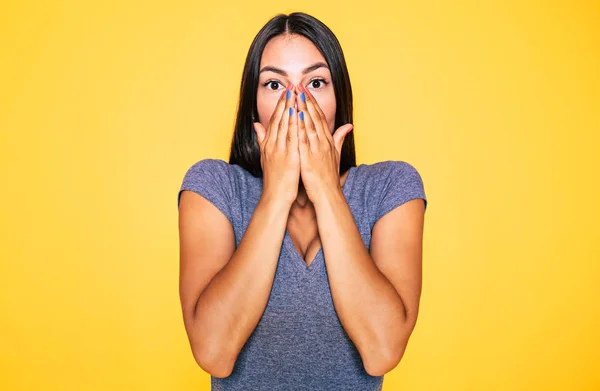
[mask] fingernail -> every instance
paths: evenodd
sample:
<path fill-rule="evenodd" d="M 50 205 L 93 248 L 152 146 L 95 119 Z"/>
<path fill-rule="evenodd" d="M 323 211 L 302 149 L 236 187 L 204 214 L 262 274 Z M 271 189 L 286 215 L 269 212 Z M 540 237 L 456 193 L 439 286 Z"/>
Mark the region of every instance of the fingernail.
<path fill-rule="evenodd" d="M 293 108 L 291 106 L 289 109 L 289 116 L 292 116 L 293 112 Z"/>
<path fill-rule="evenodd" d="M 288 88 L 286 95 L 286 100 L 287 100 L 289 99 L 291 95 L 291 92 Z"/>
<path fill-rule="evenodd" d="M 304 120 L 304 114 L 301 110 L 299 117 L 300 117 L 300 120 Z"/>
<path fill-rule="evenodd" d="M 303 91 L 300 96 L 303 103 L 304 103 L 306 102 L 305 97 L 305 95 Z"/>

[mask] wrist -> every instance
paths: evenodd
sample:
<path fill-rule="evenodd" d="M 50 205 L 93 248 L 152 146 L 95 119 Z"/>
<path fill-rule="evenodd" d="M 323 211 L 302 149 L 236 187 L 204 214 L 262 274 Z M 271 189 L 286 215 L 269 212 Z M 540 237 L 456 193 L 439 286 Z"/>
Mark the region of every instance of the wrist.
<path fill-rule="evenodd" d="M 276 211 L 282 211 L 289 212 L 290 208 L 294 201 L 282 196 L 268 193 L 263 193 L 259 200 L 259 205 L 264 205 L 271 209 L 273 209 Z"/>
<path fill-rule="evenodd" d="M 319 194 L 318 198 L 313 201 L 313 204 L 318 214 L 318 209 L 323 209 L 328 208 L 341 202 L 346 202 L 346 200 L 341 187 L 338 187 L 331 190 L 325 191 Z"/>

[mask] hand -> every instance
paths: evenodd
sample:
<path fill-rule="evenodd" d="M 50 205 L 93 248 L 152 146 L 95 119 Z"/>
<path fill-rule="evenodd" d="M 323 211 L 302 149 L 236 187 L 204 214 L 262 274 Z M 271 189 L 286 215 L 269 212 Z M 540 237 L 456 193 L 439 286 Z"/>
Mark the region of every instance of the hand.
<path fill-rule="evenodd" d="M 256 133 L 261 153 L 261 165 L 263 172 L 263 195 L 272 199 L 285 202 L 291 206 L 297 197 L 300 175 L 300 159 L 298 147 L 298 131 L 297 116 L 294 112 L 294 106 L 296 99 L 296 94 L 292 89 L 294 85 L 290 84 L 282 94 L 271 117 L 267 130 L 258 122 L 254 122 L 254 129 Z"/>
<path fill-rule="evenodd" d="M 315 204 L 324 196 L 331 192 L 342 191 L 340 183 L 340 158 L 341 148 L 346 135 L 354 128 L 352 124 L 341 125 L 331 136 L 326 118 L 314 97 L 301 83 L 298 87 L 299 93 L 297 100 L 299 117 L 298 124 L 298 137 L 300 157 L 300 169 L 301 177 L 309 199 Z M 304 100 L 301 98 L 304 93 Z"/>

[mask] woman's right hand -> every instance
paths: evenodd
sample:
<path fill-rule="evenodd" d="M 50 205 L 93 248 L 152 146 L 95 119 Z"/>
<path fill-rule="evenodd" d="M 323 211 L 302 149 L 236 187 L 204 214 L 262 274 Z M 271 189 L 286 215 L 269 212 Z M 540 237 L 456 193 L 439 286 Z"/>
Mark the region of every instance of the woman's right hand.
<path fill-rule="evenodd" d="M 296 95 L 294 87 L 291 83 L 283 92 L 276 106 L 266 130 L 260 122 L 254 122 L 254 129 L 256 133 L 261 153 L 261 163 L 263 174 L 263 196 L 276 200 L 286 202 L 291 206 L 297 196 L 300 177 L 300 158 L 298 146 L 298 134 L 297 113 L 295 107 Z"/>

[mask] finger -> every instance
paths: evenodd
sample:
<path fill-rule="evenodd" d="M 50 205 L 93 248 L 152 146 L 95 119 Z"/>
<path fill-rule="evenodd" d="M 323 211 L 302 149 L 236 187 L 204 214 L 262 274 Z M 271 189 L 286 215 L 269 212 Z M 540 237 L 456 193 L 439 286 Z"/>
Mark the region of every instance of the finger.
<path fill-rule="evenodd" d="M 254 122 L 253 124 L 255 132 L 256 133 L 259 146 L 262 148 L 263 142 L 265 138 L 266 134 L 266 131 L 260 122 Z"/>
<path fill-rule="evenodd" d="M 299 113 L 303 116 L 303 120 L 301 117 L 299 123 L 304 122 L 305 130 L 308 141 L 312 151 L 316 152 L 318 148 L 319 138 L 318 124 L 315 124 L 308 110 L 306 92 L 301 90 L 298 102 L 298 109 Z"/>
<path fill-rule="evenodd" d="M 349 132 L 353 130 L 353 125 L 351 124 L 345 124 L 337 129 L 334 134 L 333 136 L 333 140 L 335 147 L 339 154 L 340 152 L 341 154 L 341 149 L 345 138 Z"/>
<path fill-rule="evenodd" d="M 315 107 L 319 114 L 322 121 L 326 121 L 326 117 L 324 113 L 320 107 L 316 99 L 309 89 L 304 86 L 302 86 L 307 95 L 307 100 L 311 101 L 315 106 Z"/>
<path fill-rule="evenodd" d="M 288 150 L 293 151 L 298 151 L 298 112 L 291 106 L 292 114 L 289 119 L 289 127 L 287 135 L 287 144 Z"/>
<path fill-rule="evenodd" d="M 310 147 L 310 145 L 307 133 L 305 120 L 306 118 L 303 111 L 298 111 L 298 121 L 297 119 L 298 126 L 298 148 L 302 156 L 308 156 L 306 155 Z"/>
<path fill-rule="evenodd" d="M 325 138 L 332 142 L 331 134 L 329 128 L 326 117 L 320 107 L 316 99 L 308 89 L 304 86 L 301 87 L 306 95 L 306 101 L 307 107 L 310 113 L 314 123 L 320 122 L 321 126 L 319 134 L 318 132 L 319 137 Z"/>
<path fill-rule="evenodd" d="M 282 118 L 279 124 L 277 139 L 277 144 L 284 149 L 288 139 L 288 135 L 289 121 L 293 113 L 293 107 L 295 103 L 295 94 L 293 90 L 288 88 L 286 98 L 286 103 Z"/>
<path fill-rule="evenodd" d="M 266 138 L 266 144 L 274 143 L 276 141 L 279 122 L 281 121 L 282 115 L 285 109 L 286 97 L 287 92 L 289 89 L 289 85 L 282 93 L 277 103 L 274 111 L 272 115 L 268 126 Z"/>

